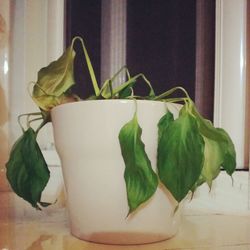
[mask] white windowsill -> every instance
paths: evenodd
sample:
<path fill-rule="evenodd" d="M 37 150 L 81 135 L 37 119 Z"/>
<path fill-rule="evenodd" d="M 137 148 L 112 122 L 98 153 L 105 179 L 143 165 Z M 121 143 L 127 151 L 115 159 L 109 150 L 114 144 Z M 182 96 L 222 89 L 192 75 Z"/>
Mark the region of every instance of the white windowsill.
<path fill-rule="evenodd" d="M 198 188 L 194 195 L 193 200 L 186 203 L 186 214 L 202 214 L 206 213 L 211 214 L 223 214 L 248 215 L 250 214 L 249 203 L 249 171 L 238 171 L 233 174 L 233 180 L 225 173 L 227 172 L 222 171 L 215 181 L 210 192 L 207 185 L 205 184 Z"/>

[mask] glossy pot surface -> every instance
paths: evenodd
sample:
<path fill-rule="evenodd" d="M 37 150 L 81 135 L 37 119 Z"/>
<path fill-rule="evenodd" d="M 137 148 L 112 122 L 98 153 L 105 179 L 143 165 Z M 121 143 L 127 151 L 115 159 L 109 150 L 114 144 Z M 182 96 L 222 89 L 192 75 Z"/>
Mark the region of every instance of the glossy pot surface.
<path fill-rule="evenodd" d="M 121 152 L 118 138 L 119 132 L 123 125 L 132 119 L 137 108 L 138 122 L 142 129 L 142 139 L 145 145 L 145 149 L 154 170 L 156 170 L 157 142 L 157 125 L 160 119 L 166 112 L 166 104 L 161 102 L 153 101 L 113 100 L 101 100 L 99 101 L 85 101 L 58 106 L 52 110 L 52 119 L 56 148 L 62 163 L 63 175 L 66 188 L 68 207 L 72 234 L 81 239 L 95 242 L 113 244 L 139 244 L 155 242 L 170 238 L 177 232 L 180 221 L 180 208 L 174 213 L 176 202 L 168 191 L 160 185 L 153 197 L 139 208 L 135 213 L 127 217 L 128 210 L 125 181 L 123 176 L 125 167 Z M 179 106 L 169 103 L 168 107 L 177 117 Z"/>

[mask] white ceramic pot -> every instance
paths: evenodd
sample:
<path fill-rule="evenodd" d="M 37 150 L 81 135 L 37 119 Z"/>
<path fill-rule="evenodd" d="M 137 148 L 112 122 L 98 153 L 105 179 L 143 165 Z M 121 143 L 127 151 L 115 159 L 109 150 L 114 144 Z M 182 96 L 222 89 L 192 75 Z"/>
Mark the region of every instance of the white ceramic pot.
<path fill-rule="evenodd" d="M 95 101 L 91 100 L 61 105 L 52 110 L 52 119 L 56 148 L 62 163 L 63 175 L 66 188 L 68 208 L 72 234 L 81 239 L 95 242 L 113 244 L 138 244 L 156 242 L 170 238 L 176 233 L 180 222 L 180 211 L 173 213 L 177 203 L 165 188 L 159 187 L 154 195 L 147 203 L 142 205 L 134 214 L 126 218 L 128 210 L 125 181 L 123 176 L 125 167 L 120 148 L 118 137 L 119 132 L 123 125 L 132 119 L 135 111 L 135 100 L 103 100 Z M 156 170 L 157 138 L 157 124 L 159 120 L 166 112 L 166 104 L 161 102 L 137 100 L 138 120 L 142 130 L 142 139 L 145 144 L 145 149 L 151 161 L 152 166 Z M 177 115 L 178 107 L 173 105 L 169 105 L 170 110 Z"/>

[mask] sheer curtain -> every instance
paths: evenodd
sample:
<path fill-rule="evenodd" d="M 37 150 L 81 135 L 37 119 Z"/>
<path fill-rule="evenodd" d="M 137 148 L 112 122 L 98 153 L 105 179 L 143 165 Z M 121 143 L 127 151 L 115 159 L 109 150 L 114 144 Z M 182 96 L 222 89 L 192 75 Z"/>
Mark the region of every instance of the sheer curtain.
<path fill-rule="evenodd" d="M 5 164 L 8 159 L 9 151 L 12 145 L 22 133 L 17 121 L 18 115 L 31 112 L 38 111 L 30 96 L 29 92 L 32 88 L 30 82 L 37 80 L 37 73 L 39 69 L 60 56 L 63 50 L 64 42 L 64 0 L 44 0 L 40 1 L 26 0 L 1 0 L 0 3 L 0 191 L 6 190 L 7 186 L 5 178 Z M 52 132 L 52 128 L 48 126 L 43 129 L 39 138 L 39 142 L 46 156 L 49 157 L 49 164 L 54 161 L 55 157 L 50 157 L 50 149 L 53 141 Z"/>
<path fill-rule="evenodd" d="M 23 113 L 33 112 L 38 110 L 30 97 L 30 91 L 32 90 L 32 86 L 31 82 L 35 82 L 37 79 L 37 73 L 39 69 L 47 65 L 53 60 L 57 59 L 63 52 L 64 39 L 63 35 L 64 25 L 64 0 L 45 0 L 41 1 L 23 0 L 12 1 L 12 12 L 11 49 L 11 54 L 10 69 L 11 75 L 9 83 L 9 94 L 10 124 L 9 128 L 10 134 L 10 141 L 12 144 L 20 134 L 21 132 L 17 122 L 17 116 Z M 50 146 L 52 139 L 52 135 L 51 128 L 45 128 L 39 139 L 42 149 L 46 149 Z"/>

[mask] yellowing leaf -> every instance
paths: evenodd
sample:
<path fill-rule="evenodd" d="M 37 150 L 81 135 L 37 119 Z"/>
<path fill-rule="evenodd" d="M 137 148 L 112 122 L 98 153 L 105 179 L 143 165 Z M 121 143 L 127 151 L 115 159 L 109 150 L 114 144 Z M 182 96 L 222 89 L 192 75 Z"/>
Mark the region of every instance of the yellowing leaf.
<path fill-rule="evenodd" d="M 212 181 L 219 175 L 220 171 L 221 164 L 223 163 L 223 152 L 221 149 L 220 145 L 215 141 L 207 138 L 208 137 L 203 137 L 205 144 L 204 159 L 204 163 L 201 175 L 202 175 L 204 181 L 205 180 L 210 187 L 210 189 L 212 185 Z"/>
<path fill-rule="evenodd" d="M 175 199 L 179 202 L 184 198 L 200 176 L 204 159 L 204 141 L 199 132 L 197 123 L 194 117 L 187 111 L 186 104 L 182 109 L 179 116 L 176 120 L 172 121 L 172 119 L 165 119 L 165 125 L 161 121 L 159 128 L 160 129 L 159 134 L 158 152 L 157 161 L 158 174 L 165 187 L 171 192 Z"/>
<path fill-rule="evenodd" d="M 38 77 L 37 84 L 34 86 L 33 93 L 34 96 L 39 96 L 45 93 L 49 95 L 60 97 L 64 93 L 75 83 L 74 78 L 73 66 L 75 54 L 75 52 L 72 47 L 69 47 L 58 60 L 54 61 L 47 66 L 41 69 L 38 73 Z"/>
<path fill-rule="evenodd" d="M 75 52 L 72 47 L 67 48 L 67 49 L 59 59 L 51 63 L 46 67 L 42 68 L 38 73 L 38 79 L 36 84 L 34 85 L 32 98 L 41 109 L 45 111 L 48 111 L 55 106 L 63 103 L 63 99 L 64 99 L 68 96 L 67 91 L 75 84 L 74 77 L 74 72 L 73 72 Z"/>
<path fill-rule="evenodd" d="M 236 166 L 236 154 L 234 146 L 232 141 L 226 131 L 220 128 L 215 128 L 212 123 L 208 120 L 204 119 L 198 112 L 195 107 L 193 103 L 191 103 L 191 111 L 193 115 L 194 115 L 196 119 L 198 124 L 199 130 L 205 141 L 205 159 L 203 168 L 201 181 L 198 182 L 200 186 L 205 180 L 211 189 L 213 179 L 214 180 L 220 172 L 221 167 L 224 167 L 227 173 L 231 176 L 234 171 Z"/>

